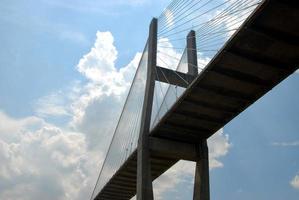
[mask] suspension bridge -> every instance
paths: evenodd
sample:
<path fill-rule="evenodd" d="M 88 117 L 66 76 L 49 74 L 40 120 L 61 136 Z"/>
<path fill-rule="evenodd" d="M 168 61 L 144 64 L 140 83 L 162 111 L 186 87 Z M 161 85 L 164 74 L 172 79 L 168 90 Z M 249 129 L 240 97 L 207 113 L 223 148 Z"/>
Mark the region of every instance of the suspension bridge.
<path fill-rule="evenodd" d="M 174 0 L 162 13 L 159 17 L 152 20 L 149 29 L 149 35 L 139 64 L 131 86 L 98 178 L 90 199 L 95 200 L 128 200 L 136 196 L 138 200 L 154 200 L 152 182 L 180 160 L 187 160 L 196 162 L 193 200 L 210 200 L 209 181 L 209 167 L 207 139 L 257 100 L 298 69 L 299 59 L 299 7 L 296 0 Z"/>

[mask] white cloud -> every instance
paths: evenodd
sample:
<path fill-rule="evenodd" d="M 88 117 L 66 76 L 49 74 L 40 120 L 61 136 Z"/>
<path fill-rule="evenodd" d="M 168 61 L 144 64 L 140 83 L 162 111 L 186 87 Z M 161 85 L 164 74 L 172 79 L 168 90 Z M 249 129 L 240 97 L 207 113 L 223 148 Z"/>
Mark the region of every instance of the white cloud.
<path fill-rule="evenodd" d="M 299 70 L 296 70 L 295 73 L 299 73 Z"/>
<path fill-rule="evenodd" d="M 165 194 L 167 193 L 174 192 L 175 189 L 178 184 L 183 181 L 186 181 L 185 185 L 191 185 L 193 181 L 193 177 L 195 170 L 195 164 L 194 162 L 184 161 L 180 161 L 167 171 L 161 176 L 155 180 L 153 184 L 154 190 L 155 199 L 165 199 Z"/>
<path fill-rule="evenodd" d="M 64 95 L 62 91 L 59 91 L 46 96 L 42 97 L 39 99 L 37 101 L 35 105 L 35 111 L 37 115 L 42 117 L 53 116 L 66 116 L 70 115 L 69 110 L 68 112 L 67 107 L 65 107 L 66 102 L 68 101 L 67 96 Z"/>
<path fill-rule="evenodd" d="M 113 43 L 114 39 L 110 32 L 97 32 L 97 38 L 93 47 L 79 62 L 77 69 L 81 73 L 87 78 L 89 82 L 78 90 L 81 91 L 77 99 L 72 103 L 73 117 L 71 124 L 75 129 L 87 134 L 91 146 L 104 146 L 103 142 L 107 142 L 102 138 L 110 138 L 120 114 L 127 92 L 140 59 L 142 53 L 137 53 L 130 63 L 126 66 L 118 70 L 115 64 L 117 53 L 116 49 Z M 102 133 L 98 133 L 100 129 Z"/>
<path fill-rule="evenodd" d="M 36 128 L 41 126 L 45 124 L 44 120 L 40 118 L 36 117 L 28 117 L 17 120 L 14 119 L 8 116 L 2 111 L 0 109 L 0 139 L 4 139 L 5 141 L 12 142 L 17 139 L 19 139 L 20 135 L 18 134 L 14 134 L 14 133 L 27 131 L 23 128 L 25 127 L 28 127 L 32 129 L 36 129 Z"/>
<path fill-rule="evenodd" d="M 228 135 L 223 133 L 223 129 L 220 129 L 220 130 L 210 137 L 208 141 L 209 149 L 210 168 L 212 169 L 215 168 L 223 167 L 223 163 L 218 160 L 221 157 L 225 156 L 228 152 L 231 146 L 230 142 L 229 144 L 229 139 Z"/>
<path fill-rule="evenodd" d="M 0 157 L 1 161 L 0 172 L 1 181 L 0 188 L 0 199 L 84 199 L 90 195 L 96 180 L 103 157 L 103 153 L 106 149 L 112 132 L 121 110 L 124 98 L 140 58 L 140 53 L 137 53 L 133 60 L 125 67 L 117 70 L 115 63 L 117 52 L 113 44 L 113 38 L 110 32 L 98 32 L 94 48 L 80 60 L 77 70 L 87 78 L 87 83 L 76 82 L 69 87 L 40 98 L 35 104 L 38 117 L 33 116 L 20 119 L 15 119 L 0 111 Z M 65 115 L 72 116 L 66 126 L 57 126 L 47 122 L 48 117 L 60 117 Z"/>
<path fill-rule="evenodd" d="M 272 145 L 275 146 L 287 147 L 290 146 L 299 146 L 299 141 L 294 141 L 290 142 L 273 142 Z"/>
<path fill-rule="evenodd" d="M 166 25 L 168 28 L 174 25 L 174 16 L 172 11 L 168 9 L 165 10 Z"/>
<path fill-rule="evenodd" d="M 162 44 L 157 46 L 157 65 L 162 67 L 171 69 L 175 70 L 182 55 L 182 53 L 176 51 L 175 47 L 174 46 L 170 41 L 168 38 L 161 38 L 158 40 L 158 44 Z"/>
<path fill-rule="evenodd" d="M 290 181 L 290 185 L 294 188 L 299 190 L 299 174 L 298 174 Z"/>
<path fill-rule="evenodd" d="M 115 46 L 113 45 L 114 39 L 110 32 L 97 32 L 97 37 L 94 46 L 88 54 L 84 55 L 82 59 L 80 59 L 78 66 L 78 71 L 84 75 L 92 81 L 105 83 L 107 81 L 111 82 L 117 78 L 113 76 L 116 71 L 114 64 L 117 57 L 117 52 Z"/>
<path fill-rule="evenodd" d="M 20 119 L 15 119 L 0 111 L 0 158 L 2 162 L 0 169 L 0 175 L 2 182 L 0 186 L 0 199 L 84 199 L 91 194 L 101 163 L 115 125 L 118 118 L 131 81 L 142 54 L 138 52 L 127 66 L 121 68 L 114 66 L 117 58 L 117 51 L 113 43 L 114 39 L 110 32 L 97 32 L 97 37 L 94 45 L 88 53 L 81 58 L 76 69 L 87 79 L 86 83 L 76 82 L 69 87 L 41 98 L 35 103 L 38 117 L 34 116 Z M 158 197 L 162 197 L 164 192 L 172 189 L 182 180 L 194 173 L 194 164 L 190 162 L 179 162 L 175 167 L 156 181 L 155 185 L 159 184 Z M 218 159 L 227 154 L 229 146 L 228 137 L 220 131 L 209 140 L 210 152 L 210 168 L 222 167 L 223 165 Z M 60 117 L 62 116 L 70 116 L 68 123 L 64 126 L 53 125 L 48 122 L 48 117 Z M 167 52 L 173 55 L 177 52 Z"/>
<path fill-rule="evenodd" d="M 188 70 L 188 64 L 186 59 L 186 54 L 184 55 L 183 49 L 177 49 L 177 44 L 173 44 L 169 38 L 163 38 L 163 37 L 158 40 L 158 45 L 157 52 L 158 50 L 157 57 L 157 65 L 160 66 L 171 69 L 186 73 Z M 203 53 L 199 52 L 197 54 L 198 59 L 197 60 L 198 64 L 198 68 L 197 66 L 199 72 L 208 64 L 211 59 L 212 58 L 203 55 Z M 184 40 L 183 42 L 180 42 L 179 47 L 184 46 L 186 45 Z M 196 66 L 191 66 L 196 68 Z M 182 58 L 182 56 L 185 56 L 185 57 Z"/>
<path fill-rule="evenodd" d="M 117 51 L 113 43 L 114 39 L 110 32 L 97 32 L 97 37 L 94 45 L 88 53 L 81 58 L 77 66 L 77 70 L 87 79 L 87 83 L 76 82 L 70 87 L 58 92 L 46 96 L 39 99 L 36 104 L 36 113 L 43 117 L 54 116 L 58 117 L 63 115 L 72 116 L 69 125 L 73 130 L 84 133 L 88 139 L 87 140 L 89 147 L 99 147 L 101 150 L 106 149 L 109 139 L 120 114 L 122 106 L 132 79 L 140 59 L 142 53 L 137 53 L 128 65 L 119 69 L 114 65 L 117 57 Z"/>
<path fill-rule="evenodd" d="M 102 160 L 102 156 L 101 152 L 94 153 L 88 151 L 84 135 L 81 133 L 74 132 L 60 128 L 50 124 L 44 123 L 42 119 L 34 118 L 14 119 L 1 112 L 0 117 L 1 123 L 13 125 L 13 128 L 0 127 L 0 158 L 1 160 L 0 173 L 1 182 L 0 187 L 0 199 L 41 199 L 75 199 L 82 190 L 94 182 L 92 176 L 95 176 L 90 169 L 98 167 L 98 163 Z M 12 137 L 8 138 L 5 136 L 8 132 Z"/>

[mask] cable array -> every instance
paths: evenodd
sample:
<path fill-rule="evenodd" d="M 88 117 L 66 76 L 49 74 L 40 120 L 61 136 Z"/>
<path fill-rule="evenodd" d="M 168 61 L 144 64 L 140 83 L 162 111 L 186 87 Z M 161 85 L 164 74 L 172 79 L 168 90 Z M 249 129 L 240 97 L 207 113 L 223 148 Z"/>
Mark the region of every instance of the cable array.
<path fill-rule="evenodd" d="M 176 1 L 174 0 L 163 12 L 158 19 L 158 42 L 157 61 L 159 66 L 184 72 L 188 72 L 188 65 L 195 68 L 200 72 L 206 67 L 209 62 L 221 49 L 233 34 L 238 31 L 247 18 L 263 0 L 186 0 Z M 176 101 L 185 89 L 177 86 L 163 83 L 156 81 L 156 87 L 166 87 L 163 93 L 159 95 L 159 109 L 153 117 L 151 129 L 153 129 L 164 115 Z M 186 37 L 191 29 L 196 32 L 196 49 L 186 48 Z M 187 50 L 196 50 L 198 59 L 197 66 L 188 62 L 186 54 Z M 182 80 L 187 82 L 189 80 Z"/>
<path fill-rule="evenodd" d="M 143 53 L 138 67 L 131 86 L 121 114 L 118 123 L 116 127 L 108 150 L 104 161 L 98 178 L 94 189 L 90 199 L 94 199 L 96 196 L 110 179 L 113 175 L 132 153 L 136 149 L 137 145 L 140 128 L 140 123 L 143 104 L 144 97 L 147 67 L 147 44 Z"/>
<path fill-rule="evenodd" d="M 176 101 L 183 93 L 186 89 L 175 85 L 171 85 L 163 71 L 161 71 L 163 76 L 167 83 L 162 83 L 159 78 L 158 76 L 155 85 L 154 96 L 160 96 L 157 100 L 159 108 L 158 109 L 155 113 L 152 113 L 151 130 L 155 127 L 160 120 Z M 179 60 L 179 64 L 178 64 L 177 68 L 174 69 L 175 74 L 179 77 L 178 78 L 185 82 L 187 85 L 190 84 L 189 80 L 186 80 L 177 73 L 177 72 L 181 72 L 186 73 L 188 69 L 187 55 L 187 51 L 185 50 Z M 163 57 L 163 54 L 162 54 L 158 52 L 157 55 L 157 59 L 158 65 L 163 63 L 167 65 L 169 69 L 170 68 L 171 68 L 166 62 Z M 156 94 L 159 93 L 161 94 Z"/>
<path fill-rule="evenodd" d="M 206 60 L 211 60 L 235 32 L 239 30 L 239 28 L 256 7 L 263 1 L 261 0 L 182 0 L 180 1 L 173 1 L 158 18 L 158 49 L 162 55 L 169 54 L 169 60 L 173 59 L 173 55 L 182 55 L 182 53 L 186 47 L 186 37 L 190 30 L 196 30 L 196 38 L 198 58 L 200 62 L 203 60 L 206 66 Z M 179 64 L 177 59 L 176 66 Z M 168 67 L 165 63 L 163 66 Z M 199 68 L 203 68 L 202 64 Z"/>

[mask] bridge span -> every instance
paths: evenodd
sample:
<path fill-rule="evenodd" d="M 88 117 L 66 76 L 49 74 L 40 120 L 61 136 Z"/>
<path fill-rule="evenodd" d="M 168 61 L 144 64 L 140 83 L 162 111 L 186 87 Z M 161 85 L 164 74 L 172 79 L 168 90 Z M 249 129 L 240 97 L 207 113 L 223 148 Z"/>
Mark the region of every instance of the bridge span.
<path fill-rule="evenodd" d="M 205 15 L 210 9 L 203 10 L 205 2 L 177 0 L 172 2 L 159 18 L 152 20 L 149 31 L 149 37 L 130 90 L 99 177 L 91 198 L 95 200 L 127 200 L 137 195 L 137 200 L 144 200 L 153 199 L 152 182 L 158 177 L 180 160 L 188 160 L 196 162 L 196 168 L 194 188 L 194 200 L 209 200 L 209 171 L 207 139 L 257 100 L 298 69 L 299 59 L 299 6 L 295 0 L 265 0 L 261 1 L 235 0 L 226 5 L 224 0 L 210 6 L 215 9 L 223 6 L 222 11 L 206 21 L 194 21 Z M 224 38 L 213 54 L 205 53 L 208 44 L 223 36 L 223 32 L 227 33 Z M 176 44 L 179 38 L 185 45 L 181 52 L 175 54 Z M 203 9 L 197 15 L 190 9 L 197 8 Z M 193 26 L 184 26 L 191 20 Z M 178 34 L 184 35 L 185 39 L 181 39 Z M 179 37 L 172 40 L 172 35 Z M 178 54 L 180 57 L 175 64 Z M 242 18 L 241 23 L 236 21 Z M 230 28 L 235 29 L 231 33 Z"/>

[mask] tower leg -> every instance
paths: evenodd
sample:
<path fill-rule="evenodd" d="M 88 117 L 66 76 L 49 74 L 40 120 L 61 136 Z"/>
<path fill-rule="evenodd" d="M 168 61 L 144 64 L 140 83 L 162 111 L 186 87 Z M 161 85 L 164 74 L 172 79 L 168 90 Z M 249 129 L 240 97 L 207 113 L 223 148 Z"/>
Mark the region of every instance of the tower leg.
<path fill-rule="evenodd" d="M 153 200 L 153 191 L 151 174 L 150 157 L 148 145 L 144 144 L 143 143 L 142 147 L 138 148 L 137 167 L 137 200 Z"/>
<path fill-rule="evenodd" d="M 187 36 L 186 42 L 187 44 L 187 51 L 188 69 L 188 74 L 192 75 L 195 78 L 198 74 L 198 67 L 197 54 L 196 39 L 196 35 L 195 31 L 191 30 Z M 190 82 L 192 81 L 194 80 L 190 80 Z"/>
<path fill-rule="evenodd" d="M 195 177 L 194 184 L 194 189 L 193 200 L 210 200 L 210 195 L 209 176 L 209 159 L 207 141 L 208 140 L 204 139 L 198 145 L 198 160 L 196 163 Z"/>
<path fill-rule="evenodd" d="M 157 51 L 157 19 L 154 18 L 151 23 L 149 31 L 148 46 L 148 51 L 147 76 L 145 89 L 145 93 L 142 111 L 140 130 L 140 134 L 138 142 L 137 153 L 137 200 L 153 200 L 153 192 L 151 172 L 150 154 L 149 145 L 149 137 L 151 117 L 152 108 L 154 92 L 155 80 L 156 55 Z"/>

